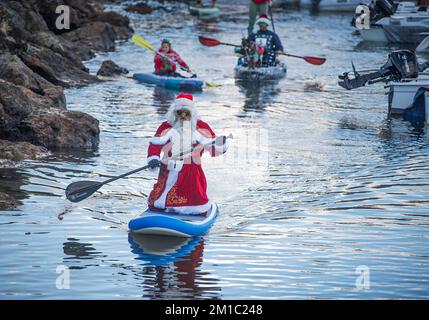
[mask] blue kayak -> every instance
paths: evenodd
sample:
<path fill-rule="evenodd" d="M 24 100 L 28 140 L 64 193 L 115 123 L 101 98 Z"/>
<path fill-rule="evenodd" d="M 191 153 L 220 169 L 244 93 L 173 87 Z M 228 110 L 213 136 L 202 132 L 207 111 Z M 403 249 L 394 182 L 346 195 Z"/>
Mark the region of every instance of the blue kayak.
<path fill-rule="evenodd" d="M 179 89 L 202 90 L 204 83 L 203 81 L 197 78 L 189 78 L 173 77 L 163 76 L 157 75 L 153 73 L 135 73 L 132 78 L 140 82 L 151 84 L 173 89 Z"/>
<path fill-rule="evenodd" d="M 193 215 L 173 213 L 147 210 L 139 217 L 134 219 L 129 222 L 129 230 L 134 233 L 156 235 L 184 237 L 191 237 L 204 235 L 208 232 L 214 223 L 218 215 L 219 211 L 217 204 L 213 203 L 209 211 L 204 215 Z"/>

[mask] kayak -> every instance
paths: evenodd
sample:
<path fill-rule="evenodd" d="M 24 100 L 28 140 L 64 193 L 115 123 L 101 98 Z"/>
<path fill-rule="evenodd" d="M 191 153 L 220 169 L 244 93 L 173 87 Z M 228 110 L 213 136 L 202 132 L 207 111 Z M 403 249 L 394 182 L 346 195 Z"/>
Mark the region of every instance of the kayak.
<path fill-rule="evenodd" d="M 128 225 L 130 231 L 134 233 L 156 235 L 182 237 L 191 237 L 204 235 L 208 232 L 214 223 L 218 215 L 219 211 L 217 204 L 213 203 L 209 211 L 204 215 L 195 215 L 174 213 L 170 212 L 146 210 L 141 216 L 130 221 Z"/>
<path fill-rule="evenodd" d="M 203 81 L 197 78 L 189 78 L 173 77 L 163 76 L 157 75 L 153 73 L 135 73 L 132 78 L 138 81 L 145 83 L 152 84 L 168 88 L 177 89 L 185 89 L 198 90 L 202 90 L 204 83 Z"/>
<path fill-rule="evenodd" d="M 189 9 L 190 14 L 192 15 L 196 15 L 202 17 L 209 17 L 213 18 L 219 16 L 220 12 L 220 10 L 218 7 L 214 7 L 208 6 L 198 7 L 190 6 Z"/>
<path fill-rule="evenodd" d="M 236 79 L 248 80 L 276 80 L 285 77 L 287 72 L 287 68 L 285 64 L 280 63 L 279 65 L 268 67 L 264 67 L 250 68 L 243 66 L 238 65 L 234 68 L 235 74 Z"/>

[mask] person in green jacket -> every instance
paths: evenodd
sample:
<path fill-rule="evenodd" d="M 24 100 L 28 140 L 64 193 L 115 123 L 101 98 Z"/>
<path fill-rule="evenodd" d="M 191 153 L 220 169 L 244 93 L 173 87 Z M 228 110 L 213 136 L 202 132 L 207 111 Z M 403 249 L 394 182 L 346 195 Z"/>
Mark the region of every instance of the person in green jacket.
<path fill-rule="evenodd" d="M 250 0 L 249 7 L 249 16 L 248 35 L 249 35 L 253 33 L 254 26 L 255 24 L 256 18 L 260 16 L 261 14 L 268 15 L 268 7 L 272 5 L 272 0 Z"/>

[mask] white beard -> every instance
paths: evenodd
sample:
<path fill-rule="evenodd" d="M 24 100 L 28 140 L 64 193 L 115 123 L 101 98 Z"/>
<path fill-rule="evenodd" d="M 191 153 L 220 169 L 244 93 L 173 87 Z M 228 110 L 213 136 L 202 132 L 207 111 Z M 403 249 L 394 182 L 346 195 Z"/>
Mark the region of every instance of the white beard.
<path fill-rule="evenodd" d="M 171 137 L 172 147 L 172 154 L 175 155 L 179 154 L 183 152 L 187 152 L 191 150 L 193 141 L 193 137 L 192 122 L 190 121 L 184 121 L 178 120 L 172 129 Z"/>

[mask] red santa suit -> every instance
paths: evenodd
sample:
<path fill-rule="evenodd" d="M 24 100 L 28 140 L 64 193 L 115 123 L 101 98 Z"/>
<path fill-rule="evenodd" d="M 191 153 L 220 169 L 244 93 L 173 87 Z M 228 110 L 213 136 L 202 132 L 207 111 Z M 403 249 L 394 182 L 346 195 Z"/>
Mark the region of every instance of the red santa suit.
<path fill-rule="evenodd" d="M 192 95 L 184 94 L 179 94 L 167 114 L 167 120 L 160 125 L 150 143 L 148 149 L 148 162 L 153 159 L 160 159 L 161 153 L 167 158 L 188 151 L 192 148 L 214 142 L 218 142 L 209 147 L 204 148 L 193 153 L 185 155 L 182 159 L 165 161 L 161 164 L 158 180 L 149 196 L 148 203 L 150 210 L 166 210 L 189 214 L 198 214 L 206 212 L 210 209 L 211 204 L 206 192 L 207 188 L 207 182 L 201 164 L 201 156 L 206 150 L 213 157 L 225 153 L 228 147 L 226 142 L 220 142 L 216 140 L 216 135 L 207 123 L 201 120 L 195 107 Z M 188 110 L 191 114 L 191 121 L 181 121 L 177 115 L 177 110 Z"/>

